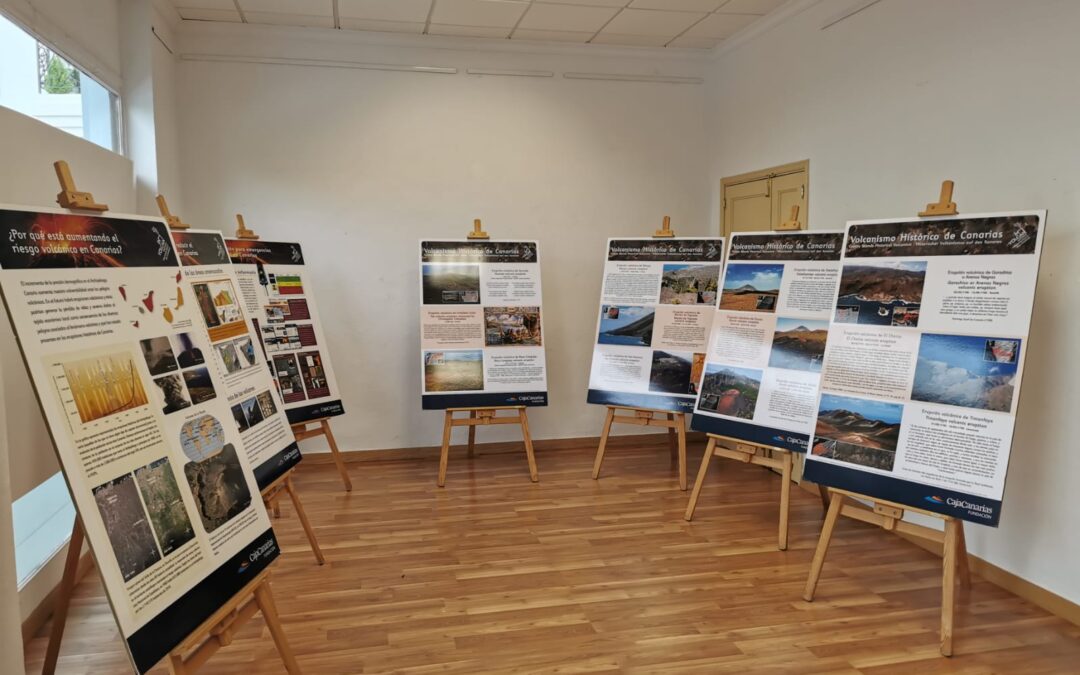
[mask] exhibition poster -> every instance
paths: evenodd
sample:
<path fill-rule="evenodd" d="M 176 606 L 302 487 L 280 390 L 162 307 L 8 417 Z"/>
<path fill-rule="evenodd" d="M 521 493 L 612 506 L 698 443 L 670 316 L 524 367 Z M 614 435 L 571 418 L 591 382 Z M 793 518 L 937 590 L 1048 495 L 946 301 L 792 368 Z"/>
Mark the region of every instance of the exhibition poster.
<path fill-rule="evenodd" d="M 290 424 L 298 424 L 344 414 L 336 379 L 333 371 L 308 272 L 300 244 L 241 239 L 225 239 L 239 284 L 244 308 L 260 338 L 261 354 L 270 368 Z"/>
<path fill-rule="evenodd" d="M 544 345 L 540 267 L 537 241 L 463 240 L 421 241 L 420 262 L 421 309 L 420 314 L 422 408 L 427 409 L 500 406 L 547 406 L 547 384 Z"/>
<path fill-rule="evenodd" d="M 731 238 L 719 301 L 691 429 L 751 443 L 805 453 L 813 425 L 818 388 L 842 247 L 843 231 L 802 231 L 798 232 L 734 234 Z"/>
<path fill-rule="evenodd" d="M 723 255 L 723 238 L 614 238 L 608 240 L 587 399 L 590 403 L 687 413 L 692 411 L 702 371 L 717 299 Z"/>
<path fill-rule="evenodd" d="M 191 296 L 166 226 L 160 219 L 122 216 L 79 215 L 65 211 L 0 207 L 0 288 L 65 477 L 126 646 L 138 673 L 149 669 L 239 591 L 278 555 L 279 550 L 225 393 L 224 368 L 212 358 L 197 300 Z"/>
<path fill-rule="evenodd" d="M 253 466 L 258 485 L 264 489 L 300 462 L 301 455 L 274 383 L 262 362 L 259 338 L 243 306 L 236 277 L 222 236 L 219 232 L 188 229 L 172 231 L 173 242 L 192 298 L 197 304 L 209 341 L 210 350 L 205 353 L 198 349 L 182 352 L 179 358 L 182 368 L 185 362 L 203 364 L 208 358 L 219 368 L 224 388 L 221 393 L 228 403 L 249 462 Z M 187 382 L 189 396 L 193 401 L 207 395 L 196 383 Z"/>
<path fill-rule="evenodd" d="M 822 372 L 813 443 L 803 475 L 814 482 L 991 526 L 998 524 L 1022 378 L 1045 220 L 1045 211 L 956 216 L 942 219 L 854 221 L 848 224 Z"/>

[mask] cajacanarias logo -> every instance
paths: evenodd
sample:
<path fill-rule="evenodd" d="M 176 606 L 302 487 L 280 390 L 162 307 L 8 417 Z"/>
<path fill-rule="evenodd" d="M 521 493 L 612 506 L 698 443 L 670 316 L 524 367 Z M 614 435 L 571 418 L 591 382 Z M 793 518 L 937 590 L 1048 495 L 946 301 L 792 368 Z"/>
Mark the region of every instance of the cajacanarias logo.
<path fill-rule="evenodd" d="M 935 496 L 928 496 L 924 497 L 924 500 L 931 503 L 940 505 L 945 504 L 945 500 L 938 496 L 934 495 Z"/>
<path fill-rule="evenodd" d="M 238 575 L 246 572 L 249 566 L 276 549 L 276 542 L 272 539 L 265 542 L 249 554 L 248 560 L 242 562 L 237 571 Z"/>
<path fill-rule="evenodd" d="M 807 443 L 806 439 L 791 437 L 792 436 L 775 435 L 772 440 L 781 443 L 785 443 L 801 447 L 806 447 Z"/>

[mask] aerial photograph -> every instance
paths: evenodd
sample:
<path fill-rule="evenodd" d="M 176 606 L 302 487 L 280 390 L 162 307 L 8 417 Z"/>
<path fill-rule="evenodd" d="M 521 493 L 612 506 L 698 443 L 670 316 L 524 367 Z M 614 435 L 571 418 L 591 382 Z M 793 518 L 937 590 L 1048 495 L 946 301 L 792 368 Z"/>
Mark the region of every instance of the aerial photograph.
<path fill-rule="evenodd" d="M 167 456 L 158 460 L 136 470 L 135 477 L 163 555 L 168 555 L 193 538 L 194 532 Z"/>
<path fill-rule="evenodd" d="M 125 474 L 93 489 L 93 494 L 123 579 L 129 581 L 162 558 L 145 512 L 139 497 L 132 474 Z"/>
<path fill-rule="evenodd" d="M 876 325 L 913 327 L 918 325 L 918 310 L 921 303 L 926 271 L 926 261 L 885 261 L 872 264 L 844 265 L 842 272 L 836 310 L 835 321 L 839 323 L 852 323 Z"/>

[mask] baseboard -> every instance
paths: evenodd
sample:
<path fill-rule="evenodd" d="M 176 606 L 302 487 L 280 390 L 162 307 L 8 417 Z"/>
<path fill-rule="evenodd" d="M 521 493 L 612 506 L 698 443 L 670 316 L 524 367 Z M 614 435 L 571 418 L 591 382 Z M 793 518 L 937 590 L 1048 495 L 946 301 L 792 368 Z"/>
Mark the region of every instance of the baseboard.
<path fill-rule="evenodd" d="M 52 616 L 59 591 L 59 586 L 55 586 L 30 613 L 21 626 L 22 638 L 24 646 L 37 635 L 40 630 Z M 84 552 L 80 558 L 76 571 L 76 584 L 84 578 L 94 566 L 93 558 L 89 552 Z"/>
<path fill-rule="evenodd" d="M 968 558 L 970 572 L 1031 603 L 1075 625 L 1080 626 L 1080 604 L 1075 603 L 1027 580 L 969 553 Z M 943 557 L 943 545 L 920 537 L 897 532 L 898 536 L 939 557 Z M 799 487 L 814 494 L 819 494 L 817 486 L 804 480 Z"/>
<path fill-rule="evenodd" d="M 343 450 L 340 454 L 347 463 L 434 458 L 438 457 L 440 446 L 417 446 L 419 447 L 363 450 Z M 533 440 L 534 449 L 539 452 L 556 451 L 597 447 L 599 443 L 599 436 Z M 664 440 L 664 434 L 654 434 L 611 435 L 608 442 L 608 448 L 631 448 L 655 444 Z M 514 452 L 521 452 L 522 446 L 520 441 L 477 443 L 474 450 L 478 454 L 498 454 Z M 330 452 L 304 453 L 304 461 L 313 464 L 328 464 L 334 462 Z M 705 442 L 705 434 L 698 432 L 687 432 L 687 442 Z M 451 450 L 456 452 L 464 449 L 464 444 L 455 444 Z"/>

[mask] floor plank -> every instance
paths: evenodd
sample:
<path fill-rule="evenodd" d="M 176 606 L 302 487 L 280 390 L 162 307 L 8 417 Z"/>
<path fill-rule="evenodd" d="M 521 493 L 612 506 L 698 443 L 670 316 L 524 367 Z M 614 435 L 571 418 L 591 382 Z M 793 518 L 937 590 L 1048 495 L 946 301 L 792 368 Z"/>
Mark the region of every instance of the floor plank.
<path fill-rule="evenodd" d="M 284 552 L 273 572 L 274 595 L 291 643 L 306 673 L 722 673 L 777 672 L 884 675 L 903 673 L 1074 673 L 1080 660 L 1080 629 L 980 579 L 961 593 L 956 618 L 955 657 L 939 656 L 940 559 L 886 532 L 850 520 L 839 523 L 813 604 L 800 599 L 821 522 L 820 500 L 793 489 L 789 551 L 776 551 L 779 476 L 764 469 L 721 460 L 711 469 L 692 524 L 682 520 L 688 494 L 679 491 L 665 442 L 654 447 L 609 448 L 601 480 L 590 480 L 593 447 L 540 453 L 541 483 L 530 484 L 523 453 L 482 455 L 470 460 L 455 449 L 444 490 L 435 488 L 436 458 L 352 464 L 354 491 L 346 495 L 332 465 L 302 464 L 295 479 L 329 563 L 317 567 L 288 502 L 275 526 Z M 92 572 L 77 588 L 58 671 L 77 675 L 129 671 L 121 643 L 98 579 Z M 200 672 L 210 675 L 281 673 L 283 669 L 263 624 L 256 618 Z M 27 647 L 27 672 L 40 672 L 48 626 Z M 703 447 L 691 445 L 690 464 L 695 467 Z"/>

